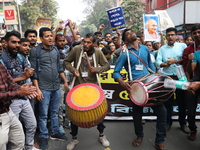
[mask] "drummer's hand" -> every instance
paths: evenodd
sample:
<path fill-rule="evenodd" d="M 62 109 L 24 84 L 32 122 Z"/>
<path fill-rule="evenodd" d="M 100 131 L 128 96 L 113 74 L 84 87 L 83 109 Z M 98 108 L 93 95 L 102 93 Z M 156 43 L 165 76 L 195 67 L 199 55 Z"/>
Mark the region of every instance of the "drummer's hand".
<path fill-rule="evenodd" d="M 178 61 L 172 58 L 168 58 L 167 62 L 166 60 L 167 64 L 172 65 L 170 64 L 174 64 Z"/>
<path fill-rule="evenodd" d="M 89 69 L 91 73 L 95 73 L 96 71 L 96 69 L 95 68 L 91 66 Z"/>
<path fill-rule="evenodd" d="M 195 94 L 195 90 L 196 92 L 200 87 L 200 82 L 190 82 L 190 84 L 187 90 L 188 91 L 193 94 Z"/>
<path fill-rule="evenodd" d="M 78 70 L 75 70 L 74 73 L 75 76 L 78 77 L 81 75 L 79 73 Z"/>
<path fill-rule="evenodd" d="M 131 88 L 130 84 L 128 83 L 130 82 L 125 82 L 120 78 L 118 79 L 117 80 L 122 87 L 127 90 L 128 94 L 130 92 Z"/>

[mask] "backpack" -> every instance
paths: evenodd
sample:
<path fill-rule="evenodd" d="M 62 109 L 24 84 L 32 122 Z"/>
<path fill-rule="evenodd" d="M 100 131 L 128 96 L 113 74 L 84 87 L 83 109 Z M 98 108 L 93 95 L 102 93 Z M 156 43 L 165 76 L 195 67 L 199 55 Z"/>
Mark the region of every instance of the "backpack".
<path fill-rule="evenodd" d="M 41 46 L 39 45 L 34 48 L 36 48 L 36 52 L 37 64 L 37 71 L 40 72 L 41 71 L 40 64 L 40 58 Z M 58 51 L 57 47 L 53 46 L 53 48 L 55 48 L 57 52 L 57 59 L 58 57 L 57 62 L 57 69 L 59 73 L 60 64 L 60 60 L 59 62 L 60 57 L 59 54 L 59 49 Z"/>

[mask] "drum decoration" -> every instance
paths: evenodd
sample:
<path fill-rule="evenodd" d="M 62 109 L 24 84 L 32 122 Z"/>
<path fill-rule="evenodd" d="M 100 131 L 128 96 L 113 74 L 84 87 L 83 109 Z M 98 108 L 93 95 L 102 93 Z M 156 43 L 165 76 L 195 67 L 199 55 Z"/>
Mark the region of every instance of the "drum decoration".
<path fill-rule="evenodd" d="M 67 109 L 67 114 L 73 124 L 83 128 L 89 128 L 97 125 L 101 122 L 102 122 L 105 117 L 107 113 L 107 109 L 108 109 L 106 98 L 104 97 L 104 93 L 102 89 L 98 86 L 96 84 L 88 83 L 84 83 L 76 86 L 71 89 L 68 94 L 66 99 Z"/>
<path fill-rule="evenodd" d="M 134 103 L 137 105 L 147 107 L 157 105 L 159 105 L 166 101 L 172 96 L 174 95 L 175 89 L 176 88 L 164 88 L 164 81 L 166 78 L 170 79 L 172 79 L 168 76 L 157 74 L 151 74 L 147 75 L 137 79 L 130 83 L 131 87 L 131 92 L 130 90 L 129 96 L 133 103 Z"/>

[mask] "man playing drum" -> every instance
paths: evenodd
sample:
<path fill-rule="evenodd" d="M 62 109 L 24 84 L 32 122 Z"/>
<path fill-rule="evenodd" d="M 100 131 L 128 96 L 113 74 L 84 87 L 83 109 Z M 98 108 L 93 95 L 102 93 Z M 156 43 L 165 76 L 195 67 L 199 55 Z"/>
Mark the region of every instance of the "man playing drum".
<path fill-rule="evenodd" d="M 116 81 L 124 88 L 126 89 L 129 94 L 131 90 L 131 87 L 129 83 L 130 82 L 124 82 L 120 74 L 120 72 L 123 66 L 128 71 L 126 72 L 131 72 L 129 75 L 129 79 L 135 80 L 140 77 L 144 76 L 148 74 L 148 72 L 147 68 L 149 68 L 155 72 L 155 68 L 151 61 L 150 55 L 149 51 L 147 47 L 138 43 L 136 34 L 131 31 L 131 29 L 125 29 L 122 35 L 122 39 L 125 43 L 129 52 L 123 53 L 120 56 L 115 67 L 113 76 Z M 166 110 L 163 104 L 159 105 L 156 105 L 151 107 L 154 111 L 157 117 L 156 132 L 155 146 L 157 150 L 165 150 L 164 141 L 165 141 L 166 133 Z M 143 107 L 137 105 L 133 103 L 133 122 L 134 120 L 135 133 L 137 137 L 131 144 L 135 147 L 140 146 L 144 136 L 142 123 L 141 123 L 143 111 Z M 130 65 L 128 62 L 129 59 Z M 130 68 L 130 71 L 129 70 L 128 68 Z"/>
<path fill-rule="evenodd" d="M 106 71 L 110 69 L 110 66 L 108 62 L 102 52 L 98 49 L 93 47 L 94 41 L 95 43 L 95 38 L 92 34 L 88 33 L 89 34 L 86 34 L 83 41 L 83 45 L 79 45 L 73 48 L 67 57 L 65 58 L 64 63 L 65 68 L 74 74 L 76 77 L 74 84 L 74 86 L 85 83 L 91 83 L 99 85 L 98 84 L 98 79 L 96 75 L 96 73 L 98 73 Z M 71 122 L 71 130 L 72 140 L 67 146 L 67 150 L 72 150 L 79 141 L 77 139 L 78 130 L 78 126 L 77 126 Z M 101 142 L 103 146 L 107 147 L 109 146 L 109 142 L 106 138 L 103 132 L 105 127 L 102 121 L 101 123 L 97 125 L 97 128 L 99 132 L 99 141 Z M 85 56 L 83 56 L 83 52 L 86 52 L 89 58 L 89 61 L 88 59 L 87 61 Z M 72 67 L 71 63 L 73 62 L 75 63 Z M 82 98 L 81 101 L 84 101 L 84 98 Z M 88 66 L 91 64 L 90 68 Z M 95 67 L 96 64 L 97 67 Z M 97 66 L 97 65 L 99 65 L 101 66 Z M 76 67 L 79 66 L 78 68 Z"/>

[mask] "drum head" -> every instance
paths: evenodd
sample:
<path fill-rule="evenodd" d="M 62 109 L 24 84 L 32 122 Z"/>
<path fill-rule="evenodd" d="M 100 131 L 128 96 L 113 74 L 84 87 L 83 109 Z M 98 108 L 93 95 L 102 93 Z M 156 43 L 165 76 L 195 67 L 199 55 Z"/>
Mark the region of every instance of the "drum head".
<path fill-rule="evenodd" d="M 131 93 L 130 91 L 129 96 L 133 103 L 135 103 L 137 105 L 141 106 L 147 103 L 148 99 L 148 95 L 147 90 L 143 83 L 141 82 L 133 82 L 131 86 Z"/>
<path fill-rule="evenodd" d="M 83 83 L 85 84 L 80 84 L 76 86 L 70 90 L 67 96 L 66 101 L 69 107 L 76 110 L 88 110 L 93 109 L 97 107 L 103 102 L 104 98 L 104 93 L 102 89 L 98 86 L 94 84 L 88 83 Z"/>

